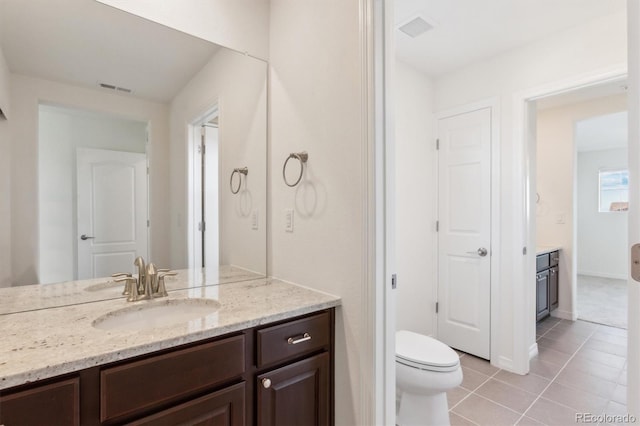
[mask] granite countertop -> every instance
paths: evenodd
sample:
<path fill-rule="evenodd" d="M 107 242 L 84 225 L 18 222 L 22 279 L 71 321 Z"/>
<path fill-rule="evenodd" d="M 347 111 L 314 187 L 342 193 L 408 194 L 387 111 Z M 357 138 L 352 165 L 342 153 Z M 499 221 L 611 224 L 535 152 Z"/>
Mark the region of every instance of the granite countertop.
<path fill-rule="evenodd" d="M 263 324 L 286 319 L 340 305 L 341 298 L 271 278 L 262 278 L 247 281 L 169 291 L 169 296 L 148 301 L 127 302 L 123 299 L 106 300 L 24 312 L 0 315 L 0 329 L 2 333 L 2 344 L 0 348 L 0 389 L 7 388 L 120 360 L 249 328 Z M 169 325 L 139 330 L 120 328 L 116 330 L 104 330 L 92 326 L 95 320 L 111 315 L 115 311 L 158 304 L 185 303 L 176 301 L 182 299 L 207 299 L 213 305 L 211 314 Z"/>
<path fill-rule="evenodd" d="M 557 246 L 537 246 L 536 249 L 536 255 L 541 255 L 553 252 L 553 251 L 557 251 L 561 250 L 561 247 Z"/>

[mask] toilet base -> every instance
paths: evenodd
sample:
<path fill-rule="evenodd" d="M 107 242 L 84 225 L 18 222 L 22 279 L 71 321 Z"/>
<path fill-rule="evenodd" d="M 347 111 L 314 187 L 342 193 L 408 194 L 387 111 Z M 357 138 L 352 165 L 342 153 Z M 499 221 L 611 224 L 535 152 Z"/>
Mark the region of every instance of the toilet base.
<path fill-rule="evenodd" d="M 448 407 L 446 392 L 441 392 L 429 395 L 416 395 L 403 392 L 400 398 L 399 408 L 396 418 L 396 426 L 450 426 Z"/>

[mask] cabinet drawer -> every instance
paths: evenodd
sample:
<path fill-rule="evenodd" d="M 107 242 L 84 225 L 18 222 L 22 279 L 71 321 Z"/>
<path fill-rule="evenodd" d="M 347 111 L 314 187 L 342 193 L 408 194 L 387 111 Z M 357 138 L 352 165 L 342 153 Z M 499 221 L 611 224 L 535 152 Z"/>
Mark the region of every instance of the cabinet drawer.
<path fill-rule="evenodd" d="M 244 372 L 244 336 L 241 335 L 188 348 L 105 369 L 100 372 L 100 417 L 103 422 L 151 409 L 213 386 L 223 383 L 239 376 Z"/>
<path fill-rule="evenodd" d="M 536 258 L 536 271 L 539 272 L 543 270 L 548 268 L 549 266 L 550 257 L 548 253 L 540 255 L 539 254 Z"/>
<path fill-rule="evenodd" d="M 21 425 L 80 425 L 79 394 L 79 378 L 74 378 L 6 395 L 0 396 L 0 424 L 8 426 Z"/>
<path fill-rule="evenodd" d="M 557 266 L 559 263 L 559 251 L 553 251 L 555 252 L 551 252 L 550 255 L 549 266 Z"/>
<path fill-rule="evenodd" d="M 130 423 L 131 426 L 152 425 L 156 426 L 199 425 L 218 425 L 245 426 L 245 383 L 243 382 L 182 404 L 172 408 Z"/>
<path fill-rule="evenodd" d="M 317 315 L 275 326 L 265 328 L 257 331 L 257 355 L 256 366 L 261 367 L 292 358 L 321 348 L 330 344 L 330 316 L 327 311 Z"/>

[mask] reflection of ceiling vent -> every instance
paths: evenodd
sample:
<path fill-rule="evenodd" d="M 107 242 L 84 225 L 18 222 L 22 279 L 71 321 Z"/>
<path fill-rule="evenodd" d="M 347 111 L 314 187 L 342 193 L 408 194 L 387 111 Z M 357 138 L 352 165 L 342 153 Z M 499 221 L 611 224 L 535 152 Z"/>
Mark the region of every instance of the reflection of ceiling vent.
<path fill-rule="evenodd" d="M 103 88 L 119 92 L 127 93 L 129 94 L 133 93 L 132 89 L 125 88 L 113 85 L 112 84 L 102 83 L 99 82 L 98 85 Z"/>
<path fill-rule="evenodd" d="M 425 33 L 430 30 L 435 28 L 421 17 L 417 17 L 400 26 L 398 29 L 409 36 L 414 38 Z"/>

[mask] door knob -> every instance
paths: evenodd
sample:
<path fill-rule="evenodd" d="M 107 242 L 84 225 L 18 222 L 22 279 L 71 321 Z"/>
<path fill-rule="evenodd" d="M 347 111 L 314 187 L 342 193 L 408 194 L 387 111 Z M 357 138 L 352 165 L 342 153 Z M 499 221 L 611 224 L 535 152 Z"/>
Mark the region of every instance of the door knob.
<path fill-rule="evenodd" d="M 90 236 L 85 235 L 87 234 L 82 234 L 80 238 L 82 240 L 93 239 L 96 237 Z"/>
<path fill-rule="evenodd" d="M 483 247 L 482 247 L 477 250 L 478 255 L 482 257 L 486 256 L 488 253 L 487 249 Z"/>

